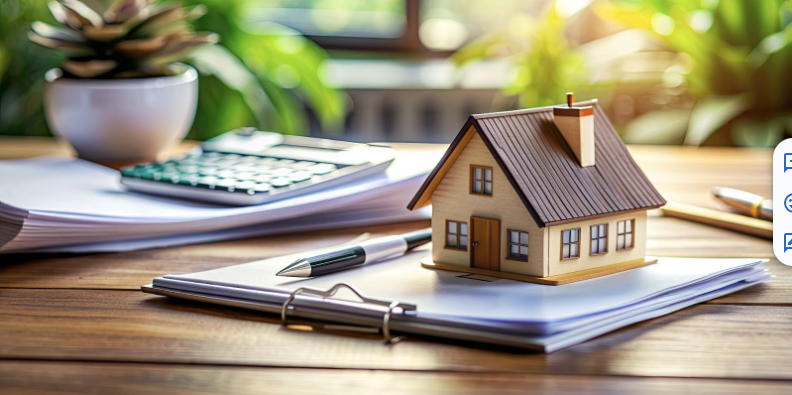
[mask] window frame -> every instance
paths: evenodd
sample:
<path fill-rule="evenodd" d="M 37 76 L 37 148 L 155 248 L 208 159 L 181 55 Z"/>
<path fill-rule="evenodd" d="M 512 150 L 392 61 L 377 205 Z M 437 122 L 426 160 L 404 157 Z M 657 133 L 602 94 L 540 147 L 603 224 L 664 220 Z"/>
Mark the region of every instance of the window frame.
<path fill-rule="evenodd" d="M 444 248 L 446 249 L 458 251 L 468 251 L 469 235 L 469 227 L 467 222 L 452 220 L 445 220 L 444 243 Z M 455 233 L 457 240 L 457 246 L 449 246 L 448 242 L 449 232 L 449 224 L 453 222 L 457 224 L 457 233 Z M 461 225 L 464 224 L 466 229 L 464 236 L 468 239 L 466 243 L 463 246 L 460 241 L 461 235 Z"/>
<path fill-rule="evenodd" d="M 506 259 L 509 260 L 524 262 L 529 262 L 530 244 L 530 233 L 526 231 L 517 230 L 513 229 L 507 229 L 506 252 Z M 514 258 L 511 254 L 511 245 L 518 245 L 518 256 Z M 519 257 L 519 248 L 523 246 L 527 249 L 526 258 Z M 517 243 L 511 242 L 511 232 L 518 232 L 518 239 Z M 523 233 L 526 235 L 526 244 L 520 244 L 520 238 Z"/>
<path fill-rule="evenodd" d="M 590 244 L 589 248 L 590 256 L 598 256 L 607 254 L 609 250 L 609 244 L 608 246 L 610 232 L 609 231 L 609 223 L 602 224 L 590 225 Z M 593 253 L 592 250 L 595 240 L 597 241 L 597 247 L 599 244 L 599 240 L 604 238 L 605 242 L 605 246 L 604 250 Z M 593 236 L 593 230 L 596 226 L 598 228 L 604 226 L 605 231 L 605 235 L 603 238 L 598 232 L 598 237 L 595 239 Z"/>
<path fill-rule="evenodd" d="M 581 231 L 581 227 L 574 228 L 562 229 L 561 232 L 560 243 L 561 241 L 560 256 L 562 261 L 569 260 L 579 259 L 580 257 Z M 569 245 L 571 251 L 571 245 L 577 244 L 577 255 L 573 256 L 572 257 L 571 253 L 569 257 L 564 257 L 564 246 Z M 572 243 L 571 239 L 571 230 L 577 230 L 577 241 Z M 570 242 L 565 244 L 564 240 L 564 232 L 570 231 Z"/>
<path fill-rule="evenodd" d="M 469 178 L 470 182 L 469 189 L 469 194 L 474 195 L 481 196 L 492 197 L 494 192 L 494 173 L 493 168 L 489 166 L 476 165 L 470 164 L 470 174 Z M 481 186 L 481 192 L 476 192 L 474 187 L 476 183 L 475 176 L 475 169 L 481 169 L 482 173 Z M 490 194 L 485 193 L 486 177 L 486 171 L 489 170 L 492 178 L 489 182 L 490 184 Z"/>
<path fill-rule="evenodd" d="M 617 221 L 617 226 L 616 231 L 617 229 L 616 248 L 617 252 L 620 251 L 627 251 L 631 250 L 635 248 L 635 219 L 627 219 L 629 220 Z M 627 233 L 631 235 L 631 243 L 629 247 L 619 248 L 619 236 L 625 236 L 625 246 L 626 244 L 626 237 Z M 623 222 L 625 224 L 624 228 L 625 232 L 623 233 L 619 233 L 618 224 Z M 627 223 L 630 223 L 630 231 L 628 232 L 626 231 L 627 227 Z"/>

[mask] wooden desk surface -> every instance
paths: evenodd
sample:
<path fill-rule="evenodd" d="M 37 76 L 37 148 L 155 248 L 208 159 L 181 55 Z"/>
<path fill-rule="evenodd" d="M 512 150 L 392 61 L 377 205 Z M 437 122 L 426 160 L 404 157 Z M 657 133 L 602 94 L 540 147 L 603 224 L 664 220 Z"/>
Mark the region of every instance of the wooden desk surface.
<path fill-rule="evenodd" d="M 370 231 L 374 236 L 398 233 L 428 226 L 428 221 L 251 239 L 124 253 L 72 255 L 0 255 L 0 394 L 48 394 L 87 393 L 142 394 L 325 393 L 367 394 L 384 389 L 389 393 L 522 393 L 528 389 L 541 393 L 583 392 L 608 393 L 788 393 L 792 370 L 792 269 L 772 260 L 769 266 L 777 277 L 770 282 L 662 317 L 633 325 L 570 348 L 548 355 L 491 348 L 478 348 L 412 339 L 386 347 L 378 337 L 322 332 L 311 333 L 284 329 L 274 316 L 141 294 L 138 287 L 163 274 L 204 270 L 338 243 Z M 727 185 L 771 196 L 771 151 L 720 148 L 630 147 L 637 160 L 667 199 L 717 208 L 708 191 L 713 185 Z M 649 218 L 649 254 L 665 256 L 735 256 L 772 257 L 771 242 L 680 220 L 653 216 Z M 16 158 L 48 154 L 68 154 L 69 150 L 47 139 L 0 138 L 0 158 Z"/>

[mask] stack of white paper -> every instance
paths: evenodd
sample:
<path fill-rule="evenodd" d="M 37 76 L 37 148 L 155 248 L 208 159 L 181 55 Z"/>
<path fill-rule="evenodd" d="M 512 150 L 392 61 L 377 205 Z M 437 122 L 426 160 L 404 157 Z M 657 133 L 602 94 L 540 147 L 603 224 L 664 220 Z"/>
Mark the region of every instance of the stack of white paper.
<path fill-rule="evenodd" d="M 398 301 L 417 305 L 417 311 L 391 317 L 391 329 L 403 332 L 445 337 L 537 349 L 549 352 L 570 346 L 627 325 L 662 315 L 754 285 L 771 277 L 762 264 L 766 260 L 741 258 L 728 259 L 660 258 L 656 264 L 589 280 L 558 286 L 552 286 L 421 268 L 419 261 L 429 255 L 427 247 L 402 257 L 323 276 L 306 279 L 279 277 L 274 274 L 297 258 L 319 252 L 302 253 L 185 275 L 170 275 L 155 279 L 145 291 L 279 313 L 290 293 L 301 286 L 326 290 L 341 282 L 351 285 L 366 296 L 387 301 Z M 382 326 L 383 309 L 359 304 L 299 295 L 288 312 L 290 316 L 329 320 L 350 324 Z"/>
<path fill-rule="evenodd" d="M 406 208 L 407 203 L 442 155 L 444 146 L 398 150 L 397 158 L 385 173 L 324 191 L 256 206 L 227 207 L 129 192 L 120 184 L 118 172 L 78 159 L 44 158 L 0 162 L 0 252 L 33 251 L 65 251 L 76 252 L 128 250 L 286 232 L 381 223 L 429 218 L 430 211 L 409 212 Z"/>

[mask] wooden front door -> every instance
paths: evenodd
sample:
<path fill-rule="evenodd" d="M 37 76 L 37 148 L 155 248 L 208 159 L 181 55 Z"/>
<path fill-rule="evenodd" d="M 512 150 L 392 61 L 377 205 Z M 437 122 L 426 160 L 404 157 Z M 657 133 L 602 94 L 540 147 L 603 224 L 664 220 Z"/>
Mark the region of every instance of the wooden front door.
<path fill-rule="evenodd" d="M 499 271 L 500 267 L 499 247 L 500 245 L 500 220 L 476 217 L 471 217 L 471 267 L 481 269 Z"/>

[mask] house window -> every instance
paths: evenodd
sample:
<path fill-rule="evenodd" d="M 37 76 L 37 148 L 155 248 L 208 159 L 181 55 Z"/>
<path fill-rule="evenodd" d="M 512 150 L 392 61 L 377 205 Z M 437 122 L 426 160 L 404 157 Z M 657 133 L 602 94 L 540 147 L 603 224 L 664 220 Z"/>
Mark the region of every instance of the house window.
<path fill-rule="evenodd" d="M 468 224 L 464 222 L 451 221 L 449 219 L 446 223 L 446 248 L 455 249 L 466 251 L 468 242 Z"/>
<path fill-rule="evenodd" d="M 474 194 L 492 196 L 492 168 L 490 167 L 471 165 L 471 193 Z"/>
<path fill-rule="evenodd" d="M 590 227 L 591 231 L 591 255 L 599 255 L 607 253 L 607 236 L 608 228 L 607 224 L 601 224 L 597 225 L 593 225 Z"/>
<path fill-rule="evenodd" d="M 573 259 L 579 257 L 579 238 L 580 228 L 576 228 L 572 229 L 562 230 L 562 259 Z"/>
<path fill-rule="evenodd" d="M 508 258 L 511 259 L 524 261 L 528 261 L 528 232 L 513 230 L 508 230 L 509 237 L 508 242 Z"/>
<path fill-rule="evenodd" d="M 622 250 L 629 249 L 633 248 L 634 244 L 634 219 L 617 222 L 617 250 Z"/>

